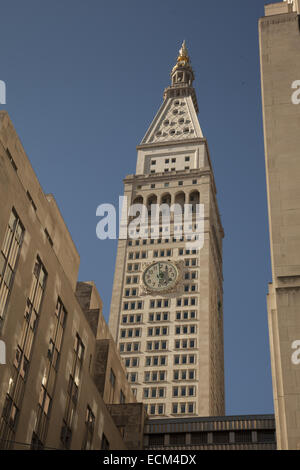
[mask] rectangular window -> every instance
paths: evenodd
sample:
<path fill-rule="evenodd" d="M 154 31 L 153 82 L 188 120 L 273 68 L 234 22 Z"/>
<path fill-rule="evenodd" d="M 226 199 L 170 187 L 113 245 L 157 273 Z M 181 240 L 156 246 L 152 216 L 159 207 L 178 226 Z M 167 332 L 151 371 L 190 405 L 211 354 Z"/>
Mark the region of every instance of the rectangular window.
<path fill-rule="evenodd" d="M 8 148 L 7 147 L 6 151 L 8 158 L 9 159 L 12 166 L 15 171 L 17 171 L 17 169 L 18 169 L 16 164 Z"/>
<path fill-rule="evenodd" d="M 115 386 L 116 378 L 114 373 L 112 369 L 110 371 L 110 382 L 113 388 Z"/>
<path fill-rule="evenodd" d="M 29 191 L 27 189 L 27 196 L 35 212 L 37 211 L 37 208 Z"/>
<path fill-rule="evenodd" d="M 64 420 L 63 425 L 61 430 L 61 434 L 60 438 L 64 448 L 66 449 L 70 449 L 71 442 L 72 436 L 72 432 L 71 428 L 67 425 L 65 421 Z"/>
<path fill-rule="evenodd" d="M 48 240 L 51 246 L 53 247 L 53 241 L 47 229 L 45 228 L 44 232 L 45 232 L 46 237 Z"/>
<path fill-rule="evenodd" d="M 213 435 L 213 443 L 218 444 L 227 444 L 230 442 L 229 439 L 229 432 L 224 431 L 220 431 L 218 432 L 214 432 Z"/>
<path fill-rule="evenodd" d="M 122 390 L 120 392 L 120 404 L 125 404 L 125 396 Z"/>
<path fill-rule="evenodd" d="M 85 427 L 86 427 L 84 440 L 83 441 L 82 450 L 89 450 L 92 448 L 92 444 L 94 432 L 95 424 L 95 417 L 89 405 L 87 407 L 86 414 Z"/>
<path fill-rule="evenodd" d="M 109 450 L 110 447 L 109 442 L 104 434 L 102 436 L 101 446 L 101 450 Z"/>

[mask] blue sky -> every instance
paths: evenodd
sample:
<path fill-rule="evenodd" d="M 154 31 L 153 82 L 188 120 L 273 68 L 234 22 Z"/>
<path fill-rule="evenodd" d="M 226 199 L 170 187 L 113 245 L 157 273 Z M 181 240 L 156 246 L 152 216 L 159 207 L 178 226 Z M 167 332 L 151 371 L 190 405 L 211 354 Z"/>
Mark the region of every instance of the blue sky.
<path fill-rule="evenodd" d="M 7 104 L 1 107 L 8 111 L 45 192 L 54 194 L 81 256 L 80 280 L 95 280 L 104 302 L 104 314 L 108 319 L 117 242 L 97 240 L 95 231 L 97 220 L 95 215 L 97 206 L 104 202 L 116 204 L 123 191 L 123 178 L 135 171 L 136 149 L 161 103 L 164 88 L 169 85 L 169 75 L 182 40 L 186 39 L 196 77 L 195 84 L 199 107 L 199 120 L 209 145 L 218 191 L 218 201 L 226 236 L 224 242 L 224 315 L 226 386 L 226 414 L 271 413 L 273 408 L 267 323 L 266 296 L 268 284 L 271 280 L 261 107 L 258 35 L 258 18 L 264 15 L 264 0 L 188 0 L 184 1 L 103 0 L 47 0 L 11 0 L 1 5 L 1 24 L 0 33 L 1 55 L 0 79 L 7 84 Z"/>

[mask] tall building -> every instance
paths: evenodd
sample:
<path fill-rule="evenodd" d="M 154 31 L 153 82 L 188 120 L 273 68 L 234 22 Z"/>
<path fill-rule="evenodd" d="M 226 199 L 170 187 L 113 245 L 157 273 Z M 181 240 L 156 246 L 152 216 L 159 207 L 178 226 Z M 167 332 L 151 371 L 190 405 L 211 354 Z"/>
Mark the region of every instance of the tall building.
<path fill-rule="evenodd" d="M 269 286 L 268 303 L 268 316 L 275 411 L 278 449 L 300 449 L 300 265 L 300 102 L 299 98 L 300 74 L 300 46 L 299 5 L 297 1 L 292 0 L 287 2 L 273 3 L 265 7 L 265 15 L 259 23 L 261 71 L 263 115 L 268 203 L 272 272 L 272 282 Z"/>
<path fill-rule="evenodd" d="M 161 212 L 156 225 L 140 227 L 141 238 L 134 239 L 129 226 L 128 240 L 120 239 L 117 254 L 109 325 L 127 369 L 128 377 L 138 401 L 143 401 L 150 416 L 168 417 L 207 416 L 224 415 L 223 301 L 222 252 L 223 231 L 216 198 L 216 187 L 207 143 L 197 119 L 198 107 L 195 91 L 193 87 L 194 75 L 185 43 L 182 44 L 176 64 L 171 73 L 171 84 L 164 92 L 164 101 L 138 148 L 136 173 L 125 178 L 125 195 L 129 207 L 134 204 L 142 204 L 150 215 L 157 215 L 155 205 L 163 205 L 162 212 L 167 213 L 174 203 L 182 207 L 189 203 L 192 219 L 189 229 L 196 229 L 198 205 L 204 205 L 204 244 L 200 250 L 187 247 L 187 237 L 180 234 L 182 223 L 171 213 L 171 231 L 166 228 Z M 159 237 L 155 239 L 153 234 L 157 228 Z"/>
<path fill-rule="evenodd" d="M 0 449 L 139 449 L 143 444 L 143 428 L 144 412 L 143 405 L 136 402 L 126 378 L 125 370 L 102 314 L 102 302 L 93 282 L 78 282 L 79 256 L 53 196 L 44 193 L 32 168 L 14 128 L 6 112 L 0 110 L 0 245 L 0 338 L 6 349 L 6 360 L 0 364 Z"/>

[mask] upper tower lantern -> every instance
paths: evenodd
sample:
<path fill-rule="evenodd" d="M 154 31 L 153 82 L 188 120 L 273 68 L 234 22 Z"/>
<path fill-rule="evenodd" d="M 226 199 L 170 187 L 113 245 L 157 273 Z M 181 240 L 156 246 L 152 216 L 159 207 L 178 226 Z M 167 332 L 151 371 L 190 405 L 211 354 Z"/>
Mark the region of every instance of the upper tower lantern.
<path fill-rule="evenodd" d="M 195 91 L 193 87 L 194 75 L 185 41 L 184 40 L 178 56 L 177 61 L 171 72 L 171 86 L 166 89 L 164 93 L 164 99 L 171 97 L 173 98 L 176 97 L 191 96 L 195 107 L 196 112 L 198 113 L 198 107 L 196 95 Z"/>
<path fill-rule="evenodd" d="M 183 84 L 187 84 L 191 86 L 194 79 L 194 74 L 191 66 L 189 57 L 185 41 L 184 41 L 180 50 L 176 65 L 173 68 L 171 73 L 172 81 L 172 85 L 180 86 Z"/>

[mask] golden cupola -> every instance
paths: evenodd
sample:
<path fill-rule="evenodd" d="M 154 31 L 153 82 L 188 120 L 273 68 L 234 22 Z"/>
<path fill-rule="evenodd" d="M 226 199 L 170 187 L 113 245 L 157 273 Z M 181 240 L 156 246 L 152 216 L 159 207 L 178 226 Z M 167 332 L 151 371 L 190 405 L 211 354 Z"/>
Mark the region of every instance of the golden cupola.
<path fill-rule="evenodd" d="M 172 81 L 172 85 L 180 85 L 185 84 L 192 86 L 194 78 L 194 74 L 191 66 L 189 57 L 188 52 L 185 41 L 184 40 L 180 49 L 176 64 L 173 68 L 171 74 Z"/>
<path fill-rule="evenodd" d="M 188 96 L 191 96 L 197 113 L 198 111 L 198 106 L 195 91 L 193 87 L 194 75 L 185 41 L 183 41 L 181 48 L 180 48 L 176 63 L 171 72 L 171 85 L 165 89 L 164 94 L 164 99 L 171 98 L 176 98 Z"/>

